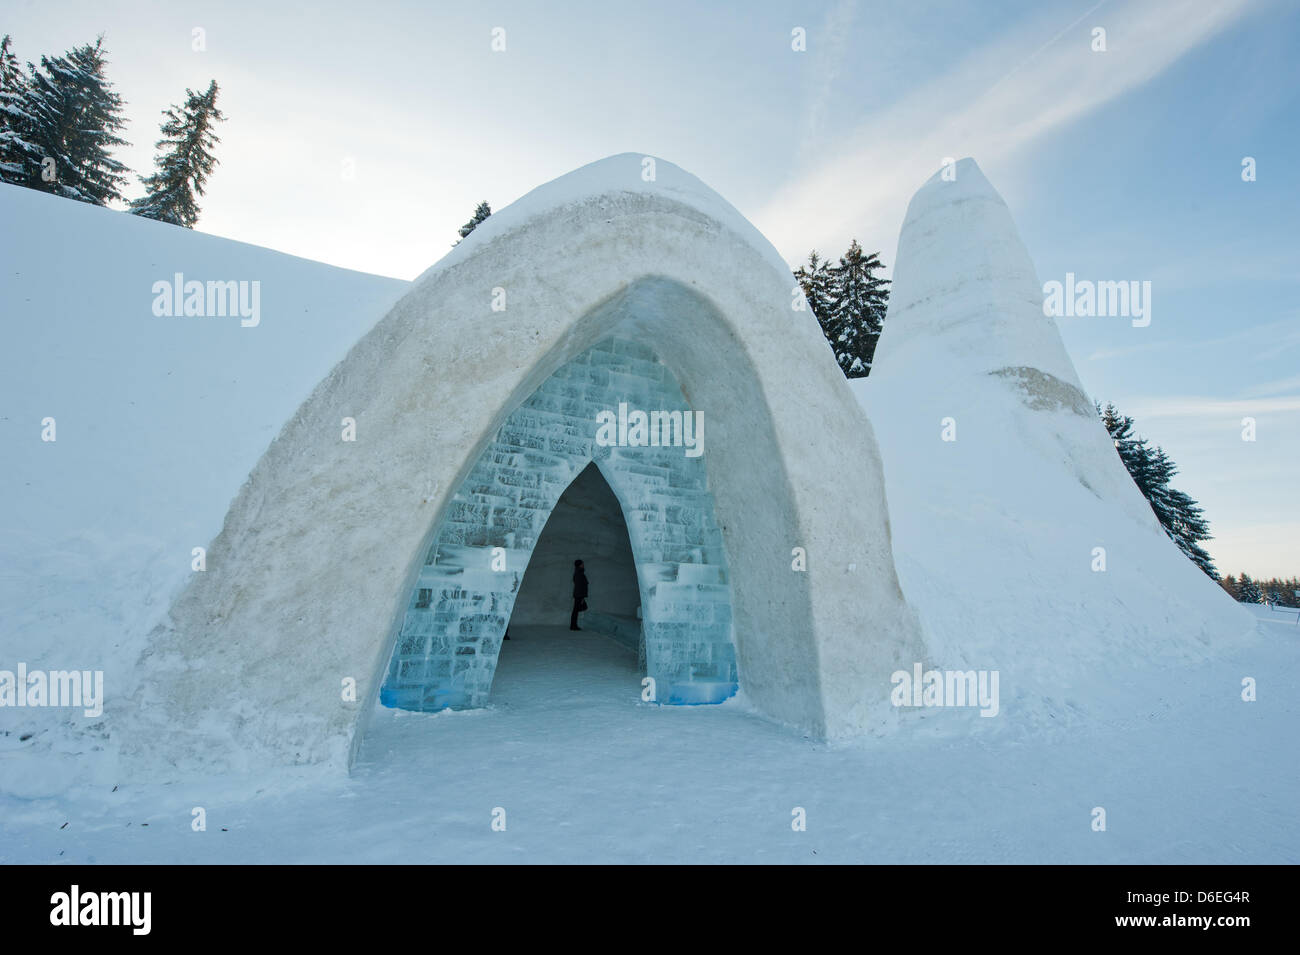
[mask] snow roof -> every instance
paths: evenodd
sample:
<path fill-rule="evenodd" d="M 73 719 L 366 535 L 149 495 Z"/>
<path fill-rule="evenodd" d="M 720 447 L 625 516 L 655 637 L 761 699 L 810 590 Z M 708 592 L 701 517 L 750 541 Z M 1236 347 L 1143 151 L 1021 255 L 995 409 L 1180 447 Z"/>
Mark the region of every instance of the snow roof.
<path fill-rule="evenodd" d="M 764 235 L 726 200 L 700 179 L 667 160 L 646 154 L 628 152 L 614 155 L 590 163 L 537 187 L 483 221 L 467 238 L 416 279 L 417 283 L 461 262 L 477 249 L 565 206 L 576 205 L 620 194 L 652 195 L 669 199 L 702 213 L 726 228 L 762 254 L 772 267 L 784 273 L 790 272 L 788 265 Z"/>

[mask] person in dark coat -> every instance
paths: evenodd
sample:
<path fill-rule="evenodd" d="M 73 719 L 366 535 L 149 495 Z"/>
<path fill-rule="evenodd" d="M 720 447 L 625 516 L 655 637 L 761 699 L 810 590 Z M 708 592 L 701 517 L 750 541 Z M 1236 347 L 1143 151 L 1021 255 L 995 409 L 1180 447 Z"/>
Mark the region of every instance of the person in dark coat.
<path fill-rule="evenodd" d="M 570 625 L 570 631 L 579 631 L 578 622 L 578 616 L 579 612 L 586 609 L 586 598 L 588 594 L 588 581 L 584 571 L 583 561 L 579 559 L 574 563 L 573 586 L 573 607 Z"/>

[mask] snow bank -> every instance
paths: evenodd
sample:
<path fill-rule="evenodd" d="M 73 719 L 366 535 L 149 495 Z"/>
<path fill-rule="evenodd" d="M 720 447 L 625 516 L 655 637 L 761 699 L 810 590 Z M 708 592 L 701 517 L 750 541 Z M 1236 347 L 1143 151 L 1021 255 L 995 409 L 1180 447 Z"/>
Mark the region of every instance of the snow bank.
<path fill-rule="evenodd" d="M 1059 717 L 1071 698 L 1071 687 L 1089 671 L 1126 671 L 1152 660 L 1191 660 L 1232 646 L 1253 629 L 1251 618 L 1170 543 L 1125 470 L 1085 395 L 1052 319 L 1043 315 L 1040 285 L 1005 204 L 971 159 L 959 162 L 955 182 L 933 176 L 913 198 L 900 236 L 890 307 L 871 376 L 852 385 L 872 420 L 885 465 L 895 557 L 904 591 L 920 614 L 931 654 L 942 667 L 1001 670 L 1001 691 L 1025 708 Z"/>
<path fill-rule="evenodd" d="M 410 284 L 337 268 L 9 185 L 0 185 L 0 308 L 4 321 L 4 345 L 0 352 L 0 532 L 0 669 L 103 669 L 108 704 L 101 720 L 85 719 L 81 710 L 0 708 L 0 764 L 0 790 L 36 793 L 57 788 L 104 760 L 105 736 L 123 714 L 120 701 L 147 634 L 191 572 L 192 548 L 205 546 L 219 531 L 227 508 L 270 441 L 315 385 Z M 258 325 L 245 327 L 238 316 L 156 316 L 154 282 L 172 283 L 177 272 L 186 280 L 258 283 Z M 54 442 L 41 440 L 46 417 L 55 418 Z"/>

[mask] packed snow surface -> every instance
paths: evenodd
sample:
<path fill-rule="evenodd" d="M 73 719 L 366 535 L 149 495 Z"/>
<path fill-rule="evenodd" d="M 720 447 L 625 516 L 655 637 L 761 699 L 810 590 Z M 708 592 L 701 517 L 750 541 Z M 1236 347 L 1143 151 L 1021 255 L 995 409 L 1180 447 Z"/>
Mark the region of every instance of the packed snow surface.
<path fill-rule="evenodd" d="M 1300 774 L 1291 738 L 1300 710 L 1292 689 L 1300 676 L 1300 645 L 1291 623 L 1269 623 L 1271 643 L 1211 664 L 1134 670 L 1118 680 L 1082 683 L 1071 691 L 1079 703 L 1106 715 L 1083 725 L 1023 726 L 1015 709 L 958 738 L 936 731 L 835 747 L 806 739 L 748 713 L 741 703 L 683 708 L 642 704 L 635 654 L 597 635 L 543 627 L 518 628 L 501 654 L 493 703 L 488 709 L 431 715 L 379 710 L 350 779 L 310 770 L 143 787 L 109 782 L 55 799 L 0 798 L 0 862 L 397 863 L 603 862 L 914 863 L 934 862 L 1227 863 L 1300 863 L 1300 829 L 1296 824 Z M 1240 701 L 1242 675 L 1260 678 L 1258 702 Z M 1106 832 L 1091 829 L 1096 807 L 1106 809 Z M 207 831 L 192 830 L 195 807 L 205 809 Z M 791 829 L 797 807 L 806 811 L 807 831 Z M 936 709 L 929 722 L 969 715 Z M 496 810 L 504 810 L 505 831 L 491 828 Z"/>

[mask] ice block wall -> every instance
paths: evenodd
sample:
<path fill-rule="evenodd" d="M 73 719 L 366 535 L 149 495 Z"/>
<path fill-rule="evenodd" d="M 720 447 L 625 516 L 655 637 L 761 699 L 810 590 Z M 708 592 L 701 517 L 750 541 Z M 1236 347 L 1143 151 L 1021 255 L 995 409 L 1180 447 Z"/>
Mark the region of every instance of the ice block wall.
<path fill-rule="evenodd" d="M 487 703 L 503 636 L 531 553 L 554 506 L 571 481 L 593 460 L 620 501 L 634 554 L 641 597 L 646 666 L 655 681 L 657 701 L 674 704 L 719 702 L 734 694 L 738 684 L 727 564 L 706 475 L 707 419 L 703 455 L 691 458 L 682 446 L 650 447 L 602 446 L 596 442 L 598 414 L 626 404 L 630 411 L 690 411 L 675 378 L 648 348 L 626 339 L 604 340 L 560 368 L 507 418 L 454 496 L 427 555 L 401 622 L 380 700 L 386 706 L 421 711 L 477 707 Z"/>

